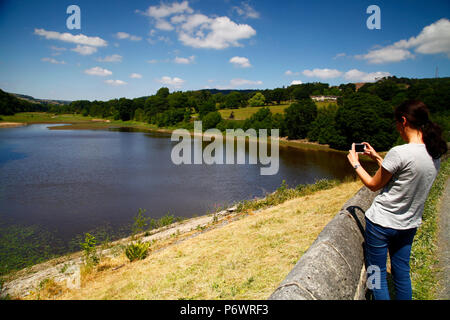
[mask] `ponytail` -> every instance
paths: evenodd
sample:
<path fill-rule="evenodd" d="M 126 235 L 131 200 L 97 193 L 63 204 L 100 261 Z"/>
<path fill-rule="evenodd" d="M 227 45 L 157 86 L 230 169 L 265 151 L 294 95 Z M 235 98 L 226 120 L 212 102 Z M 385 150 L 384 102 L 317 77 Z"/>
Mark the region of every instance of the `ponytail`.
<path fill-rule="evenodd" d="M 409 100 L 404 102 L 396 108 L 394 113 L 397 121 L 401 123 L 402 117 L 405 117 L 411 126 L 416 129 L 422 131 L 422 137 L 428 152 L 432 158 L 437 159 L 439 158 L 447 152 L 447 143 L 442 137 L 442 130 L 439 125 L 433 122 L 429 119 L 429 111 L 426 105 L 420 101 Z"/>
<path fill-rule="evenodd" d="M 442 138 L 442 130 L 440 126 L 430 120 L 427 124 L 425 124 L 422 130 L 423 140 L 426 146 L 428 153 L 435 159 L 439 158 L 447 152 L 447 144 Z"/>

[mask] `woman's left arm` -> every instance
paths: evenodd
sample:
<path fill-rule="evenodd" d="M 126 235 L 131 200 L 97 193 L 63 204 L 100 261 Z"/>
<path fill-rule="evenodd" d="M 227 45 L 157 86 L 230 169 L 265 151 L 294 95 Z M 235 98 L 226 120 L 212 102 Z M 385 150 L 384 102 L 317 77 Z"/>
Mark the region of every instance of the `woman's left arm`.
<path fill-rule="evenodd" d="M 356 153 L 354 143 L 347 157 L 351 165 L 354 167 L 358 164 L 358 168 L 355 171 L 365 186 L 369 188 L 372 191 L 376 191 L 384 187 L 389 181 L 392 177 L 392 174 L 381 166 L 372 178 L 360 164 L 358 154 Z"/>

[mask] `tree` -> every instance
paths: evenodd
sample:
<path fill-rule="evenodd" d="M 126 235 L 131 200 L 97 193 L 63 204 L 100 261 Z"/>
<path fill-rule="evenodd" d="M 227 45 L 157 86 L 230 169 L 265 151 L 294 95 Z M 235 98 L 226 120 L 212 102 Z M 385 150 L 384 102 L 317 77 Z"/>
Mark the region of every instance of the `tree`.
<path fill-rule="evenodd" d="M 317 115 L 317 108 L 314 102 L 309 98 L 307 99 L 303 99 L 296 103 L 291 104 L 285 111 L 285 122 L 287 134 L 289 139 L 302 139 L 306 137 L 308 132 L 311 128 L 311 124 L 315 119 Z"/>
<path fill-rule="evenodd" d="M 182 92 L 178 91 L 180 92 L 175 92 L 169 95 L 168 95 L 167 99 L 169 108 L 186 108 L 188 105 L 188 99 L 186 95 Z"/>
<path fill-rule="evenodd" d="M 204 103 L 199 106 L 199 118 L 201 119 L 209 113 L 217 110 L 215 104 L 213 100 L 211 98 L 211 100 Z"/>
<path fill-rule="evenodd" d="M 287 99 L 286 94 L 286 90 L 282 88 L 277 88 L 273 90 L 272 89 L 271 101 L 275 101 L 278 105 L 279 104 L 284 100 Z"/>
<path fill-rule="evenodd" d="M 237 92 L 238 91 L 233 91 L 226 96 L 223 104 L 223 108 L 235 109 L 239 108 L 243 106 L 243 99 L 241 93 Z"/>
<path fill-rule="evenodd" d="M 292 92 L 293 98 L 298 101 L 302 100 L 303 99 L 309 99 L 310 97 L 310 93 L 307 86 L 303 85 L 297 85 Z"/>
<path fill-rule="evenodd" d="M 248 102 L 249 106 L 253 107 L 262 106 L 265 104 L 265 98 L 263 94 L 259 92 L 257 92 L 253 97 L 248 100 Z"/>
<path fill-rule="evenodd" d="M 309 131 L 307 136 L 310 141 L 316 141 L 322 144 L 335 144 L 342 140 L 342 138 L 339 134 L 336 128 L 336 122 L 335 120 L 337 112 L 337 106 L 332 104 L 328 105 L 328 107 L 319 109 L 316 119 L 312 122 L 311 127 Z"/>
<path fill-rule="evenodd" d="M 147 117 L 151 122 L 158 113 L 161 113 L 168 109 L 168 105 L 167 100 L 164 96 L 165 95 L 160 95 L 156 94 L 158 95 L 151 96 L 146 100 L 145 105 L 145 113 Z"/>
<path fill-rule="evenodd" d="M 139 108 L 135 110 L 134 116 L 134 120 L 136 121 L 143 122 L 144 120 L 144 115 L 145 117 L 144 110 L 140 108 Z"/>
<path fill-rule="evenodd" d="M 336 127 L 340 135 L 344 139 L 329 145 L 333 148 L 344 150 L 348 150 L 353 142 L 369 142 L 375 149 L 380 151 L 387 150 L 393 145 L 397 137 L 394 120 L 393 109 L 390 104 L 384 101 L 377 96 L 371 94 L 358 92 L 344 99 L 344 105 L 339 108 L 336 115 Z"/>
<path fill-rule="evenodd" d="M 157 91 L 156 96 L 158 96 L 165 99 L 168 97 L 170 93 L 168 88 L 167 87 L 163 87 L 161 88 Z"/>
<path fill-rule="evenodd" d="M 131 119 L 133 111 L 133 101 L 129 99 L 125 98 L 121 98 L 120 100 L 119 98 L 117 109 L 118 109 L 119 119 L 121 119 L 123 121 L 127 121 Z"/>
<path fill-rule="evenodd" d="M 244 122 L 243 129 L 246 130 L 252 128 L 250 129 L 254 129 L 257 131 L 260 129 L 266 129 L 268 130 L 268 134 L 270 134 L 270 128 L 271 130 L 273 125 L 272 120 L 272 114 L 269 108 L 265 107 L 259 110 Z"/>
<path fill-rule="evenodd" d="M 210 112 L 205 116 L 204 116 L 202 120 L 202 124 L 203 130 L 206 130 L 211 128 L 215 128 L 222 120 L 221 114 L 217 111 L 213 111 L 215 112 Z"/>

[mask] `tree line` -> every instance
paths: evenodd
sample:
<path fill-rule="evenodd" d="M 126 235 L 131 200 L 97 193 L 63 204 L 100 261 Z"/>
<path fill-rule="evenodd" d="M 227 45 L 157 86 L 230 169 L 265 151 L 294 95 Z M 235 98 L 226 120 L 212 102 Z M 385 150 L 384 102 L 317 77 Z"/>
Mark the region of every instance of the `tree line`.
<path fill-rule="evenodd" d="M 241 128 L 245 130 L 249 128 L 260 129 L 280 129 L 280 135 L 293 139 L 306 139 L 329 145 L 333 148 L 346 151 L 353 142 L 369 141 L 377 150 L 387 150 L 399 141 L 399 137 L 395 129 L 393 111 L 396 106 L 408 99 L 422 100 L 429 107 L 433 120 L 440 124 L 449 140 L 450 113 L 448 107 L 450 100 L 450 78 L 424 79 L 416 79 L 389 77 L 373 83 L 367 83 L 357 90 L 355 84 L 351 83 L 334 86 L 324 83 L 309 83 L 279 88 L 262 90 L 201 90 L 184 92 L 178 91 L 171 93 L 167 87 L 160 88 L 154 95 L 130 99 L 124 98 L 100 101 L 76 100 L 67 105 L 53 105 L 31 104 L 2 91 L 0 97 L 0 114 L 12 114 L 25 111 L 45 111 L 53 113 L 73 113 L 125 121 L 132 120 L 154 124 L 160 127 L 180 127 L 193 129 L 193 120 L 203 120 L 203 129 L 216 128 L 221 130 Z M 223 119 L 218 110 L 223 109 L 236 109 L 249 106 L 259 106 L 264 107 L 245 121 L 234 120 L 233 114 L 227 119 Z M 318 108 L 310 97 L 315 95 L 329 95 L 338 96 L 337 103 Z M 289 104 L 282 114 L 272 114 L 270 105 Z"/>

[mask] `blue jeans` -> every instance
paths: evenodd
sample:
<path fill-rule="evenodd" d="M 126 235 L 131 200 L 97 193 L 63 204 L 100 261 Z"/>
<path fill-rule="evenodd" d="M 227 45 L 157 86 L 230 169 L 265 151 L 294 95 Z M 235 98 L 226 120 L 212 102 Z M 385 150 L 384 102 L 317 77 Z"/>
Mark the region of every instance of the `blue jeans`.
<path fill-rule="evenodd" d="M 375 274 L 369 274 L 369 270 L 380 270 L 378 285 L 376 281 L 368 283 L 372 285 L 372 291 L 375 300 L 390 300 L 387 282 L 386 264 L 387 258 L 388 249 L 391 261 L 391 272 L 393 279 L 395 290 L 396 300 L 412 300 L 412 293 L 409 262 L 410 260 L 411 247 L 417 228 L 403 230 L 399 230 L 383 227 L 370 221 L 366 217 L 365 244 L 365 252 L 366 266 L 368 269 L 368 281 L 370 276 Z"/>

